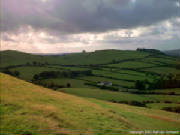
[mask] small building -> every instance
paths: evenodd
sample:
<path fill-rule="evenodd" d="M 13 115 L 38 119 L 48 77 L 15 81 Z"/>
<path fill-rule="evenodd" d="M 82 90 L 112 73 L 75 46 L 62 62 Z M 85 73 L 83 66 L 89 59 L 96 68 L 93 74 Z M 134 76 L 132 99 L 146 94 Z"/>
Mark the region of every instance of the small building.
<path fill-rule="evenodd" d="M 98 82 L 97 85 L 102 86 L 112 86 L 112 82 Z"/>

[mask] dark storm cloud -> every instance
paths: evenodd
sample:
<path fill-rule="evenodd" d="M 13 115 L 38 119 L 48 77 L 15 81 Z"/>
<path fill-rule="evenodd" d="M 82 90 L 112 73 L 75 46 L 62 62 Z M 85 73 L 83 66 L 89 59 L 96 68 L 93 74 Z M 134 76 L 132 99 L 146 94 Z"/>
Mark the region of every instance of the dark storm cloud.
<path fill-rule="evenodd" d="M 102 32 L 122 28 L 132 28 L 140 26 L 147 26 L 170 18 L 179 16 L 178 11 L 178 6 L 174 3 L 180 1 L 176 0 L 137 0 L 136 2 L 132 2 L 132 0 L 47 0 L 44 3 L 43 0 L 2 0 L 2 30 L 8 32 L 13 32 L 17 31 L 21 27 L 30 26 L 36 30 L 43 30 L 48 32 L 52 34 L 57 34 L 64 33 L 69 34 L 73 33 L 90 32 Z"/>

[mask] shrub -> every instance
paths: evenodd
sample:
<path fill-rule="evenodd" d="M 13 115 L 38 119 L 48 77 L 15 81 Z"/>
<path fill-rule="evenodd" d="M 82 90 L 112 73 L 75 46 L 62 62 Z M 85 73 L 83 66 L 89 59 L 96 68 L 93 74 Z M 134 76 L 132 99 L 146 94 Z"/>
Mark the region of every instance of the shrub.
<path fill-rule="evenodd" d="M 174 92 L 169 92 L 168 95 L 176 95 L 176 93 Z"/>
<path fill-rule="evenodd" d="M 146 107 L 146 103 L 137 101 L 118 101 L 119 102 L 117 103 L 126 104 L 133 105 L 133 106 Z M 112 102 L 116 103 L 117 101 L 111 100 Z"/>
<path fill-rule="evenodd" d="M 146 87 L 145 81 L 143 81 L 137 80 L 135 84 L 135 88 L 140 90 L 144 90 Z"/>
<path fill-rule="evenodd" d="M 180 113 L 180 107 L 163 107 L 162 110 L 169 111 L 169 112 L 173 112 Z"/>
<path fill-rule="evenodd" d="M 128 104 L 128 101 L 120 101 L 117 103 Z"/>
<path fill-rule="evenodd" d="M 39 77 L 36 73 L 33 77 L 34 80 L 38 80 L 39 78 Z"/>
<path fill-rule="evenodd" d="M 11 76 L 19 77 L 20 73 L 19 71 L 11 71 L 7 68 L 2 71 L 2 72 L 6 74 L 13 75 Z"/>
<path fill-rule="evenodd" d="M 71 84 L 69 83 L 67 83 L 67 88 L 70 88 L 71 86 Z"/>
<path fill-rule="evenodd" d="M 131 105 L 143 107 L 146 107 L 146 104 L 142 102 L 136 101 L 130 101 L 129 104 Z"/>
<path fill-rule="evenodd" d="M 14 71 L 14 76 L 19 77 L 20 73 L 19 71 Z"/>
<path fill-rule="evenodd" d="M 164 103 L 173 103 L 170 101 L 166 101 L 168 100 L 164 101 Z"/>

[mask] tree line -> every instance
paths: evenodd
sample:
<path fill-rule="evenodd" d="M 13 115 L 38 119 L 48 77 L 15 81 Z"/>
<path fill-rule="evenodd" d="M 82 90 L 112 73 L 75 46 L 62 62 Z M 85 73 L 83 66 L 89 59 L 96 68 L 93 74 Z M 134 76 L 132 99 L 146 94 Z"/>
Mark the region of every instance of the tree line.
<path fill-rule="evenodd" d="M 10 70 L 6 68 L 7 69 L 4 69 L 0 72 L 11 75 L 12 76 L 19 77 L 20 76 L 20 72 L 15 70 L 13 71 Z"/>
<path fill-rule="evenodd" d="M 161 75 L 160 78 L 156 79 L 155 80 L 151 82 L 147 80 L 137 80 L 135 84 L 135 88 L 140 90 L 144 90 L 149 89 L 149 90 L 156 89 L 160 89 L 175 88 L 180 88 L 180 77 L 179 79 L 180 74 L 174 74 L 176 75 L 170 74 L 166 75 Z"/>
<path fill-rule="evenodd" d="M 53 82 L 48 82 L 50 83 L 46 82 L 48 83 L 44 82 L 38 81 L 33 81 L 33 83 L 44 87 L 49 88 L 56 90 L 60 88 L 70 88 L 71 87 L 71 83 L 69 83 L 69 82 L 64 85 L 60 84 L 57 84 Z"/>
<path fill-rule="evenodd" d="M 84 71 L 45 71 L 38 74 L 36 74 L 33 76 L 33 80 L 39 80 L 53 78 L 75 78 L 81 76 L 89 76 L 93 75 L 91 70 L 86 70 Z"/>

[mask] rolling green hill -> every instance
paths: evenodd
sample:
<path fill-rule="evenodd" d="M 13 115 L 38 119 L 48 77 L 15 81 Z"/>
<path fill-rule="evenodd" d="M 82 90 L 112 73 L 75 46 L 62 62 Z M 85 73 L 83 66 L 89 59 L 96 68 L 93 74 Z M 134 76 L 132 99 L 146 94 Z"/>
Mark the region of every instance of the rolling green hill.
<path fill-rule="evenodd" d="M 14 51 L 9 50 L 7 51 L 2 51 L 0 52 L 2 68 L 4 66 L 14 65 L 25 64 L 28 62 L 30 63 L 34 61 L 43 63 L 47 62 L 50 64 L 61 64 L 72 65 L 76 65 L 80 64 L 80 65 L 99 64 L 106 64 L 114 62 L 130 60 L 135 59 L 141 59 L 149 56 L 152 53 L 146 52 L 131 51 L 111 50 L 103 50 L 87 53 L 80 53 L 70 54 L 62 56 L 44 56 L 36 55 Z"/>
<path fill-rule="evenodd" d="M 8 50 L 6 51 L 1 51 L 0 54 L 1 63 L 1 67 L 4 67 L 14 65 L 26 64 L 27 60 L 29 62 L 38 61 L 42 61 L 43 57 L 30 54 L 17 51 Z"/>
<path fill-rule="evenodd" d="M 120 135 L 129 134 L 129 130 L 179 130 L 180 118 L 178 113 L 173 113 L 160 110 L 143 108 L 144 107 L 137 107 L 121 104 L 117 104 L 99 100 L 90 98 L 83 98 L 70 95 L 44 88 L 7 75 L 0 73 L 1 82 L 0 93 L 1 98 L 0 111 L 1 122 L 0 127 L 0 131 L 2 135 L 39 135 L 43 134 L 54 135 L 109 135 Z"/>

